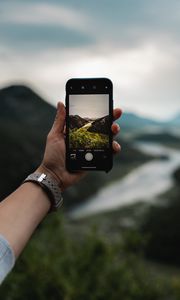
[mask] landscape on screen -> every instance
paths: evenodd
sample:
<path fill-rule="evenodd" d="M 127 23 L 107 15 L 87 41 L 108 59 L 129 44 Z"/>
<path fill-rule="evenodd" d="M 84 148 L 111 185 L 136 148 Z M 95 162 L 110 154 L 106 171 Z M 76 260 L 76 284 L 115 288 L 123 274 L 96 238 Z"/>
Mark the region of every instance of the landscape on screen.
<path fill-rule="evenodd" d="M 70 115 L 69 118 L 69 144 L 70 148 L 108 148 L 109 146 L 109 115 L 105 115 L 105 116 L 98 118 L 81 117 L 78 115 Z"/>

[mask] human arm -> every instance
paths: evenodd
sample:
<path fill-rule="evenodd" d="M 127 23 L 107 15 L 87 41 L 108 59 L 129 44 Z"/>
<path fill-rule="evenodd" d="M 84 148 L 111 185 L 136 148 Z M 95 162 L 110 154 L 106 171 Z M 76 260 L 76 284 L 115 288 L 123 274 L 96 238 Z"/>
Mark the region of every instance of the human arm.
<path fill-rule="evenodd" d="M 0 203 L 0 233 L 8 242 L 12 250 L 12 254 L 16 258 L 18 257 L 24 248 L 31 236 L 37 226 L 47 214 L 50 208 L 50 202 L 48 197 L 44 190 L 39 186 L 31 182 L 26 182 L 19 187 L 10 195 Z M 65 137 L 64 139 L 65 130 L 64 126 L 65 120 L 65 108 L 62 102 L 58 104 L 56 117 L 53 125 L 48 135 L 46 145 L 43 161 L 35 171 L 46 173 L 57 181 L 62 191 L 63 191 L 71 185 L 77 182 L 85 176 L 86 172 L 69 173 L 66 169 L 65 164 Z M 120 118 L 121 111 L 117 108 L 114 112 L 114 119 Z M 117 125 L 113 123 L 112 128 L 113 133 L 116 134 L 119 130 Z M 113 141 L 113 146 L 114 152 L 118 152 L 120 149 L 118 145 Z M 0 256 L 0 263 L 3 261 Z"/>

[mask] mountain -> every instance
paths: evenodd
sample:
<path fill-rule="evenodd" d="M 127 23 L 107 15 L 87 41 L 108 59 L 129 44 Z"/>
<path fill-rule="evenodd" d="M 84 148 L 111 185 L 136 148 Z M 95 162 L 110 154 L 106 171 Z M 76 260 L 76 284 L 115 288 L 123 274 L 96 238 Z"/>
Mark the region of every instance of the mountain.
<path fill-rule="evenodd" d="M 174 116 L 175 117 L 166 122 L 166 124 L 172 126 L 176 126 L 180 127 L 180 113 L 179 113 Z"/>
<path fill-rule="evenodd" d="M 137 136 L 145 134 L 145 135 L 152 134 L 162 134 L 165 132 L 171 135 L 173 135 L 180 136 L 180 114 L 177 114 L 174 118 L 164 121 L 159 121 L 148 118 L 142 117 L 133 113 L 125 112 L 124 112 L 121 117 L 117 122 L 120 126 L 122 130 L 121 134 L 124 138 L 128 138 L 129 140 L 133 139 Z"/>
<path fill-rule="evenodd" d="M 84 117 L 84 121 L 85 119 L 86 121 L 91 122 L 91 121 L 95 120 L 95 119 L 87 117 Z"/>
<path fill-rule="evenodd" d="M 83 118 L 78 115 L 69 115 L 69 125 L 70 129 L 79 128 L 83 126 L 87 123 L 89 122 L 89 121 Z"/>
<path fill-rule="evenodd" d="M 55 115 L 55 108 L 46 102 L 29 88 L 24 86 L 11 86 L 0 90 L 0 101 L 1 105 L 0 114 L 0 137 L 1 141 L 0 152 L 0 167 L 1 171 L 0 178 L 1 182 L 0 189 L 0 200 L 15 189 L 29 173 L 33 171 L 38 165 L 41 162 L 46 140 L 46 136 L 52 125 Z"/>
<path fill-rule="evenodd" d="M 108 115 L 101 118 L 97 119 L 92 123 L 91 127 L 90 127 L 86 130 L 90 132 L 95 132 L 104 134 L 108 134 L 109 132 L 109 116 Z"/>
<path fill-rule="evenodd" d="M 38 126 L 38 131 L 40 130 L 44 131 L 43 127 L 49 127 L 54 117 L 55 112 L 55 108 L 51 105 L 46 102 L 32 90 L 25 86 L 11 86 L 0 90 L 0 98 L 1 102 L 0 119 L 2 123 L 5 119 L 7 123 L 11 122 L 18 125 L 22 124 L 26 126 Z M 39 126 L 41 120 L 43 122 L 43 126 Z"/>
<path fill-rule="evenodd" d="M 133 128 L 152 127 L 165 127 L 169 126 L 171 127 L 176 126 L 180 126 L 180 113 L 179 113 L 174 117 L 166 121 L 157 121 L 150 118 L 148 118 L 142 117 L 133 113 L 128 112 L 124 112 L 122 115 L 122 116 L 118 121 L 119 124 L 120 122 L 121 127 L 126 129 L 129 128 Z"/>
<path fill-rule="evenodd" d="M 137 114 L 126 112 L 128 113 L 123 113 L 121 117 L 118 121 L 119 125 L 120 123 L 121 128 L 141 128 L 145 126 L 159 126 L 161 123 L 148 118 L 143 117 L 136 115 Z"/>

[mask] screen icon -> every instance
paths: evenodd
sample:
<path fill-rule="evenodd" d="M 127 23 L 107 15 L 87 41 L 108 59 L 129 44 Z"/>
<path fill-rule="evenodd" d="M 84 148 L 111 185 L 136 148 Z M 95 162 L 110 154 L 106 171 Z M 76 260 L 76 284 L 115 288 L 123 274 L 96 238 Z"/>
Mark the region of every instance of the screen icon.
<path fill-rule="evenodd" d="M 75 160 L 76 158 L 76 153 L 71 153 L 70 155 L 70 159 L 71 159 Z"/>

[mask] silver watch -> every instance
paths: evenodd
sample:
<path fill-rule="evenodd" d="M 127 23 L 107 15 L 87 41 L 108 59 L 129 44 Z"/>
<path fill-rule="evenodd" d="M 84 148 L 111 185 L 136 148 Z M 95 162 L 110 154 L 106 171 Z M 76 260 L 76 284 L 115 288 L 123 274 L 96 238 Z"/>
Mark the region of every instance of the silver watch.
<path fill-rule="evenodd" d="M 50 176 L 44 173 L 40 173 L 36 172 L 31 174 L 23 181 L 23 183 L 28 182 L 33 182 L 41 186 L 43 189 L 47 194 L 51 203 L 51 207 L 50 211 L 54 211 L 58 209 L 62 205 L 63 201 L 62 193 L 60 188 L 57 182 Z"/>

